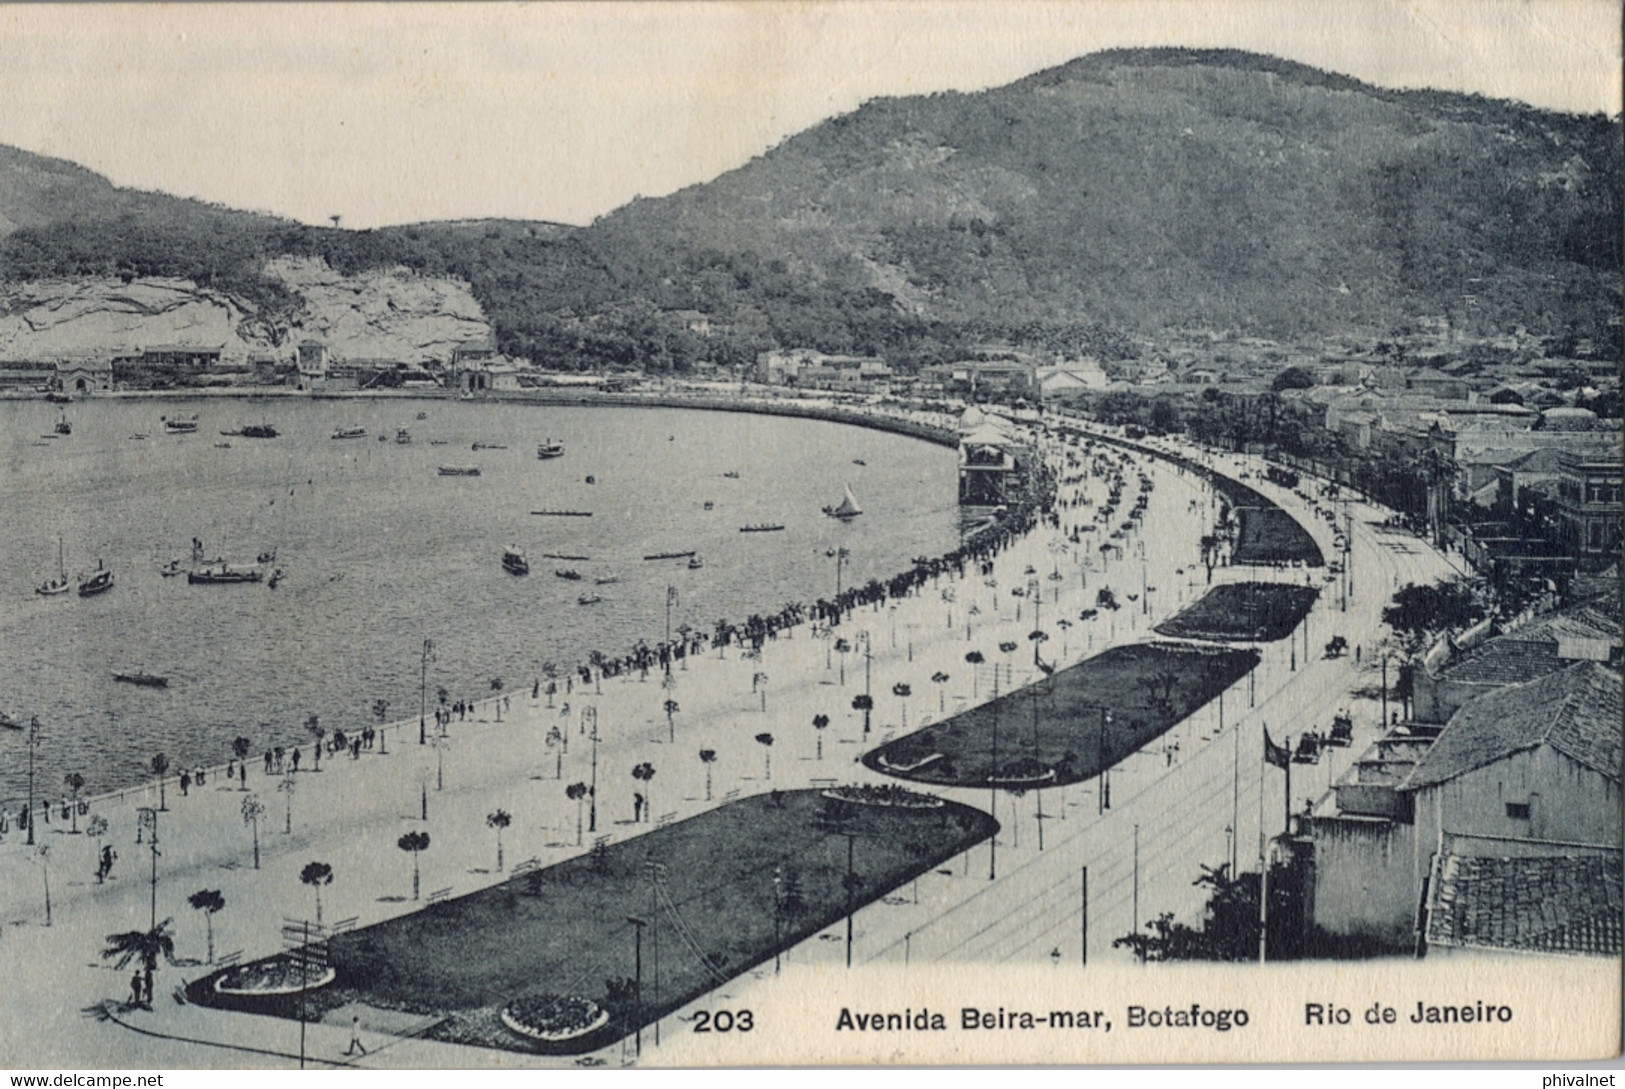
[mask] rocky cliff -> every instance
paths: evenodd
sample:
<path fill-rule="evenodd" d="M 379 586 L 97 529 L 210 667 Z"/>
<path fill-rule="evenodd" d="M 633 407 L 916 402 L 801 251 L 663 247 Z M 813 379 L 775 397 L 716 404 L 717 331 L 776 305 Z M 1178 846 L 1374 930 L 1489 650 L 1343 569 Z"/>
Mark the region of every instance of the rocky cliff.
<path fill-rule="evenodd" d="M 41 359 L 87 351 L 130 351 L 157 344 L 224 345 L 224 358 L 241 360 L 258 351 L 288 357 L 294 344 L 308 337 L 327 343 L 337 359 L 391 359 L 414 362 L 448 359 L 454 345 L 491 336 L 491 327 L 466 282 L 452 278 L 420 276 L 399 267 L 340 276 L 318 258 L 283 257 L 267 264 L 266 273 L 290 290 L 297 303 L 278 316 L 267 318 L 252 304 L 226 292 L 203 288 L 188 280 L 159 277 L 56 279 L 0 284 L 0 359 Z"/>

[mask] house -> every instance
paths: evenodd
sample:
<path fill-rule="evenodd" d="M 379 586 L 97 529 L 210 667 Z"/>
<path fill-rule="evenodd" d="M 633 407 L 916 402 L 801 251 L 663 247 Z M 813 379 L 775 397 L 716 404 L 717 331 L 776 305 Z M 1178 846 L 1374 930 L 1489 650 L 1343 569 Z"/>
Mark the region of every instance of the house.
<path fill-rule="evenodd" d="M 203 369 L 219 366 L 225 345 L 203 346 L 168 344 L 143 347 L 140 359 L 142 367 L 156 369 Z"/>
<path fill-rule="evenodd" d="M 1598 570 L 1617 560 L 1621 546 L 1622 492 L 1622 470 L 1616 442 L 1613 449 L 1593 452 L 1561 451 L 1558 456 L 1559 472 L 1556 508 L 1560 545 L 1575 558 L 1577 569 L 1591 571 Z"/>
<path fill-rule="evenodd" d="M 330 355 L 328 347 L 320 341 L 313 339 L 306 339 L 297 346 L 296 353 L 298 381 L 298 389 L 313 389 L 325 386 L 329 377 Z"/>
<path fill-rule="evenodd" d="M 1437 857 L 1430 875 L 1421 934 L 1425 956 L 1512 952 L 1620 957 L 1622 949 L 1622 870 L 1619 849 L 1535 857 L 1472 853 L 1473 848 L 1493 847 L 1464 840 L 1459 846 L 1455 837 Z"/>
<path fill-rule="evenodd" d="M 113 387 L 113 366 L 110 358 L 85 355 L 57 361 L 55 382 L 58 389 L 68 392 L 83 393 L 98 391 L 110 391 Z"/>
<path fill-rule="evenodd" d="M 56 365 L 42 362 L 21 360 L 0 361 L 0 389 L 12 389 L 34 391 L 44 390 L 54 386 L 58 373 Z"/>
<path fill-rule="evenodd" d="M 1622 678 L 1616 667 L 1585 659 L 1521 684 L 1499 686 L 1464 703 L 1441 730 L 1399 728 L 1364 757 L 1334 790 L 1338 808 L 1299 817 L 1296 830 L 1312 856 L 1304 894 L 1309 921 L 1326 936 L 1397 950 L 1413 947 L 1425 899 L 1439 894 L 1428 882 L 1446 855 L 1556 858 L 1617 852 L 1621 841 Z"/>

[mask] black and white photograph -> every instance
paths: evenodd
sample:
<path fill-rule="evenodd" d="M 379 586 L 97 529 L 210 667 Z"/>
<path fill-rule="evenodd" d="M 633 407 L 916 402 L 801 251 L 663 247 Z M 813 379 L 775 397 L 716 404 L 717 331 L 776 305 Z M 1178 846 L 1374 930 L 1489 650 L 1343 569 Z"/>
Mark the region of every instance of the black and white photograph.
<path fill-rule="evenodd" d="M 1625 202 L 1620 7 L 1600 0 L 1115 0 L 814 3 L 0 5 L 0 1070 L 441 1070 L 1542 1061 L 1573 1071 L 1622 1051 L 1622 360 L 1625 356 Z"/>

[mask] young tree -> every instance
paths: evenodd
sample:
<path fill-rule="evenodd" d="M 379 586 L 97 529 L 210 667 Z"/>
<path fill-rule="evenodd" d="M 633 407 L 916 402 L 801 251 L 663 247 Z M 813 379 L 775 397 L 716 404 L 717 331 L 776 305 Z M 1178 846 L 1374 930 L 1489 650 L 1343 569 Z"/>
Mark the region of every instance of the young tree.
<path fill-rule="evenodd" d="M 222 893 L 217 890 L 199 890 L 188 897 L 189 906 L 204 913 L 207 935 L 207 963 L 213 964 L 215 947 L 212 929 L 212 916 L 227 905 Z"/>
<path fill-rule="evenodd" d="M 304 866 L 300 874 L 300 881 L 313 889 L 315 895 L 316 915 L 316 923 L 319 928 L 322 924 L 322 912 L 321 889 L 325 886 L 331 885 L 334 875 L 332 866 L 326 863 L 313 861 Z"/>
<path fill-rule="evenodd" d="M 755 740 L 764 747 L 765 767 L 765 778 L 771 782 L 771 747 L 775 741 L 771 733 L 763 732 L 755 735 Z"/>
<path fill-rule="evenodd" d="M 277 792 L 285 794 L 285 821 L 284 834 L 291 834 L 291 804 L 298 780 L 293 775 L 286 775 L 278 782 L 276 788 Z"/>
<path fill-rule="evenodd" d="M 712 766 L 716 760 L 717 753 L 712 749 L 701 749 L 698 756 L 705 768 L 706 776 L 706 793 L 705 798 L 708 802 L 713 799 L 712 780 Z"/>
<path fill-rule="evenodd" d="M 938 671 L 931 675 L 931 680 L 939 686 L 939 715 L 945 711 L 945 684 L 950 680 L 950 676 L 946 672 Z"/>
<path fill-rule="evenodd" d="M 44 895 L 45 919 L 44 925 L 48 927 L 52 926 L 52 905 L 49 881 L 49 862 L 51 854 L 51 845 L 42 843 L 38 845 L 32 860 L 41 867 Z"/>
<path fill-rule="evenodd" d="M 852 709 L 862 711 L 864 715 L 864 722 L 863 731 L 865 738 L 870 733 L 871 716 L 874 705 L 873 696 L 866 694 L 859 694 L 852 699 Z"/>
<path fill-rule="evenodd" d="M 165 795 L 164 777 L 169 769 L 170 764 L 166 754 L 158 753 L 153 756 L 150 762 L 151 769 L 157 778 L 160 791 L 160 803 L 159 810 L 167 810 Z"/>
<path fill-rule="evenodd" d="M 972 650 L 965 655 L 965 661 L 972 666 L 973 676 L 973 700 L 977 699 L 978 680 L 976 668 L 985 661 L 985 657 L 981 652 Z"/>
<path fill-rule="evenodd" d="M 77 822 L 78 810 L 78 796 L 86 781 L 83 775 L 77 772 L 71 772 L 65 778 L 65 783 L 71 791 L 72 797 L 71 811 L 72 817 L 71 834 L 78 834 Z"/>
<path fill-rule="evenodd" d="M 408 832 L 400 837 L 398 841 L 398 847 L 411 855 L 413 866 L 413 901 L 420 899 L 420 876 L 418 855 L 430 846 L 430 835 L 425 832 Z"/>
<path fill-rule="evenodd" d="M 251 825 L 253 836 L 253 866 L 257 871 L 260 867 L 260 853 L 258 835 L 258 824 L 265 814 L 265 808 L 256 795 L 250 794 L 242 800 L 241 810 L 242 818 L 245 824 Z"/>
<path fill-rule="evenodd" d="M 669 698 L 664 701 L 663 708 L 668 719 L 669 741 L 674 742 L 675 739 L 673 717 L 680 709 L 677 701 Z"/>
<path fill-rule="evenodd" d="M 813 717 L 812 724 L 815 730 L 816 748 L 816 756 L 818 760 L 822 761 L 822 733 L 831 723 L 828 715 L 820 713 Z"/>
<path fill-rule="evenodd" d="M 504 868 L 503 843 L 502 834 L 504 829 L 510 826 L 511 822 L 510 814 L 499 808 L 486 816 L 486 824 L 495 830 L 497 838 L 497 872 L 502 872 Z"/>
<path fill-rule="evenodd" d="M 657 770 L 647 761 L 634 766 L 631 773 L 634 779 L 642 782 L 647 793 L 645 808 L 645 820 L 652 818 L 652 791 L 650 784 Z"/>
<path fill-rule="evenodd" d="M 234 739 L 231 746 L 234 755 L 239 762 L 245 762 L 252 748 L 252 742 L 248 738 L 240 736 Z M 247 792 L 246 778 L 241 781 L 240 790 Z"/>
<path fill-rule="evenodd" d="M 589 790 L 588 784 L 581 782 L 576 782 L 566 787 L 567 798 L 576 802 L 578 811 L 577 832 L 577 847 L 581 846 L 583 842 L 583 805 Z"/>

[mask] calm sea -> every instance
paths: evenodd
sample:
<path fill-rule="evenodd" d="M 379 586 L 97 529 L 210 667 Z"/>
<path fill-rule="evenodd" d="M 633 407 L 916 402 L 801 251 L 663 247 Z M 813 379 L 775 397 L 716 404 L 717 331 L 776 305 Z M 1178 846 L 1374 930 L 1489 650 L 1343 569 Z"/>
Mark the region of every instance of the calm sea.
<path fill-rule="evenodd" d="M 490 694 L 492 677 L 527 691 L 546 660 L 567 668 L 595 649 L 614 655 L 663 637 L 668 585 L 678 590 L 671 621 L 702 628 L 832 593 L 836 576 L 830 548 L 849 548 L 845 585 L 905 569 L 913 556 L 948 551 L 958 539 L 954 451 L 883 432 L 813 421 L 674 409 L 590 408 L 388 400 L 316 401 L 93 400 L 65 406 L 74 434 L 48 439 L 60 409 L 40 402 L 1 402 L 0 708 L 23 723 L 37 713 L 43 726 L 37 773 L 41 795 L 60 796 L 64 774 L 82 772 L 88 794 L 138 781 L 155 751 L 177 768 L 225 760 L 232 737 L 247 735 L 257 747 L 306 742 L 305 718 L 348 731 L 370 722 L 373 701 L 387 699 L 392 719 L 416 714 L 422 640 L 435 641 L 427 687 L 470 698 Z M 206 586 L 159 575 L 163 563 L 188 556 L 195 536 L 208 556 L 246 563 L 273 547 L 283 583 Z M 94 598 L 36 596 L 34 588 L 57 574 L 60 537 L 70 579 L 103 562 L 116 573 L 115 589 Z M 19 732 L 0 730 L 0 804 L 11 810 L 25 791 L 26 747 Z M 821 515 L 849 482 L 866 514 L 847 524 Z M 113 682 L 113 672 L 167 674 L 163 691 Z M 533 573 L 514 578 L 499 563 L 508 544 L 527 553 Z M 705 566 L 643 561 L 647 553 L 697 550 Z M 199 414 L 192 436 L 167 435 L 159 417 Z M 282 434 L 266 441 L 219 434 L 261 422 Z M 549 436 L 566 444 L 565 457 L 541 462 L 535 445 Z M 479 466 L 479 477 L 440 477 L 439 465 Z M 591 518 L 532 516 L 536 509 L 592 511 Z M 366 427 L 366 439 L 332 440 L 337 427 Z M 739 533 L 741 525 L 782 522 L 783 532 Z M 579 583 L 556 578 L 555 567 L 579 570 Z M 590 557 L 582 562 L 547 559 L 547 552 Z M 584 592 L 603 596 L 596 606 L 576 603 Z M 393 441 L 400 427 L 410 430 L 409 446 Z"/>

